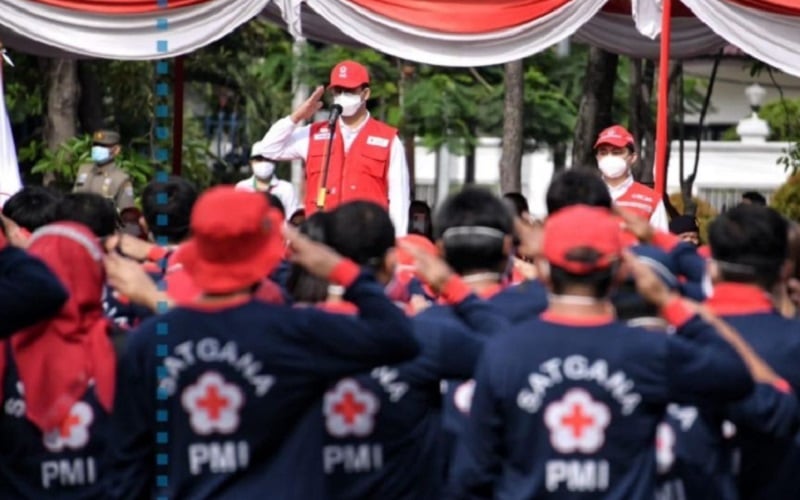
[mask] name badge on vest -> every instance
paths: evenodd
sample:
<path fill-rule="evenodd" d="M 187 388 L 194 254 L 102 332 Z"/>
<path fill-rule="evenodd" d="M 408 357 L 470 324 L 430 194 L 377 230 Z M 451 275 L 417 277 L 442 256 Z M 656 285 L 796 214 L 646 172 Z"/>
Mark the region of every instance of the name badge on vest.
<path fill-rule="evenodd" d="M 330 129 L 326 127 L 324 128 L 320 128 L 313 136 L 313 140 L 327 140 L 331 138 Z"/>
<path fill-rule="evenodd" d="M 389 143 L 389 139 L 373 136 L 369 136 L 367 139 L 367 145 L 372 145 L 385 148 L 386 147 L 388 147 Z"/>

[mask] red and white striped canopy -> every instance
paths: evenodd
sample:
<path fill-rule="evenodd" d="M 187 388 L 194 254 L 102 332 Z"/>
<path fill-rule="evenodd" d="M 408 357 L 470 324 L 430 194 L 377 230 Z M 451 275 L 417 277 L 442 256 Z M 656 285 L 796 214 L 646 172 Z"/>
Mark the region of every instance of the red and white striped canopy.
<path fill-rule="evenodd" d="M 28 52 L 130 60 L 157 59 L 190 52 L 221 38 L 260 13 L 282 21 L 295 36 L 365 45 L 409 60 L 447 66 L 476 66 L 500 63 L 534 54 L 570 36 L 618 53 L 657 58 L 661 0 L 393 0 L 201 0 L 1 0 L 0 5 L 0 39 L 7 45 Z M 733 44 L 748 54 L 800 77 L 800 0 L 673 0 L 672 57 L 681 58 L 713 53 L 725 43 Z"/>

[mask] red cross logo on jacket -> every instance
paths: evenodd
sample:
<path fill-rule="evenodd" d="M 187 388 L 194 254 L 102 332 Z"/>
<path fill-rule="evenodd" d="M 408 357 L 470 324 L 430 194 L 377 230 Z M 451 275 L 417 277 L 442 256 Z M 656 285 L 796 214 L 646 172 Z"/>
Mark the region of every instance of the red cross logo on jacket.
<path fill-rule="evenodd" d="M 182 394 L 181 401 L 183 406 L 190 416 L 190 425 L 195 432 L 202 435 L 207 435 L 216 432 L 225 434 L 234 432 L 238 427 L 240 418 L 239 413 L 244 401 L 244 397 L 240 388 L 234 384 L 227 383 L 221 375 L 215 372 L 206 372 L 197 380 L 196 384 L 187 387 Z"/>
<path fill-rule="evenodd" d="M 58 428 L 44 434 L 43 443 L 46 448 L 52 452 L 59 452 L 66 448 L 76 450 L 85 446 L 89 440 L 89 427 L 93 421 L 93 411 L 90 405 L 82 401 L 78 401 L 72 407 L 62 423 Z"/>
<path fill-rule="evenodd" d="M 362 437 L 370 434 L 374 426 L 374 417 L 379 408 L 379 400 L 370 392 L 361 388 L 354 379 L 343 379 L 330 391 L 324 396 L 323 409 L 326 420 L 326 428 L 331 435 L 337 437 L 344 437 L 350 435 Z"/>
<path fill-rule="evenodd" d="M 596 452 L 604 443 L 604 432 L 610 422 L 611 416 L 609 409 L 604 403 L 594 401 L 589 393 L 582 389 L 570 389 L 561 400 L 550 403 L 544 413 L 544 421 L 550 431 L 550 440 L 554 449 L 561 453 L 571 453 L 575 452 L 590 453 Z"/>

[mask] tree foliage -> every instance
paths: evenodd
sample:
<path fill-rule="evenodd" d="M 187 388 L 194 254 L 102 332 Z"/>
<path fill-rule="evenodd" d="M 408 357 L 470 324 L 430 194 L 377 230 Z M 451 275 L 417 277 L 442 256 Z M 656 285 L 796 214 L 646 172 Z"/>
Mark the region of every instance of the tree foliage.
<path fill-rule="evenodd" d="M 796 222 L 800 222 L 800 174 L 794 174 L 788 178 L 786 182 L 776 191 L 771 200 L 771 206 L 788 218 Z"/>

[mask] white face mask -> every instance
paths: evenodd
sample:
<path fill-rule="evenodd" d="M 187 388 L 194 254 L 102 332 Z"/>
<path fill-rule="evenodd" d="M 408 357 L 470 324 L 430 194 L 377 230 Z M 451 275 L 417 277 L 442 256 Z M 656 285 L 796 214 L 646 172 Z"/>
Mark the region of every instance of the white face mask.
<path fill-rule="evenodd" d="M 348 117 L 355 115 L 362 105 L 362 101 L 360 93 L 343 93 L 334 97 L 334 104 L 340 105 L 342 108 L 341 116 Z"/>
<path fill-rule="evenodd" d="M 251 163 L 251 167 L 254 175 L 258 178 L 262 179 L 266 179 L 272 176 L 274 172 L 275 164 L 271 162 L 267 161 L 260 161 Z"/>
<path fill-rule="evenodd" d="M 598 160 L 598 166 L 603 175 L 607 178 L 613 179 L 618 178 L 626 174 L 628 167 L 627 161 L 622 156 L 606 155 Z"/>

